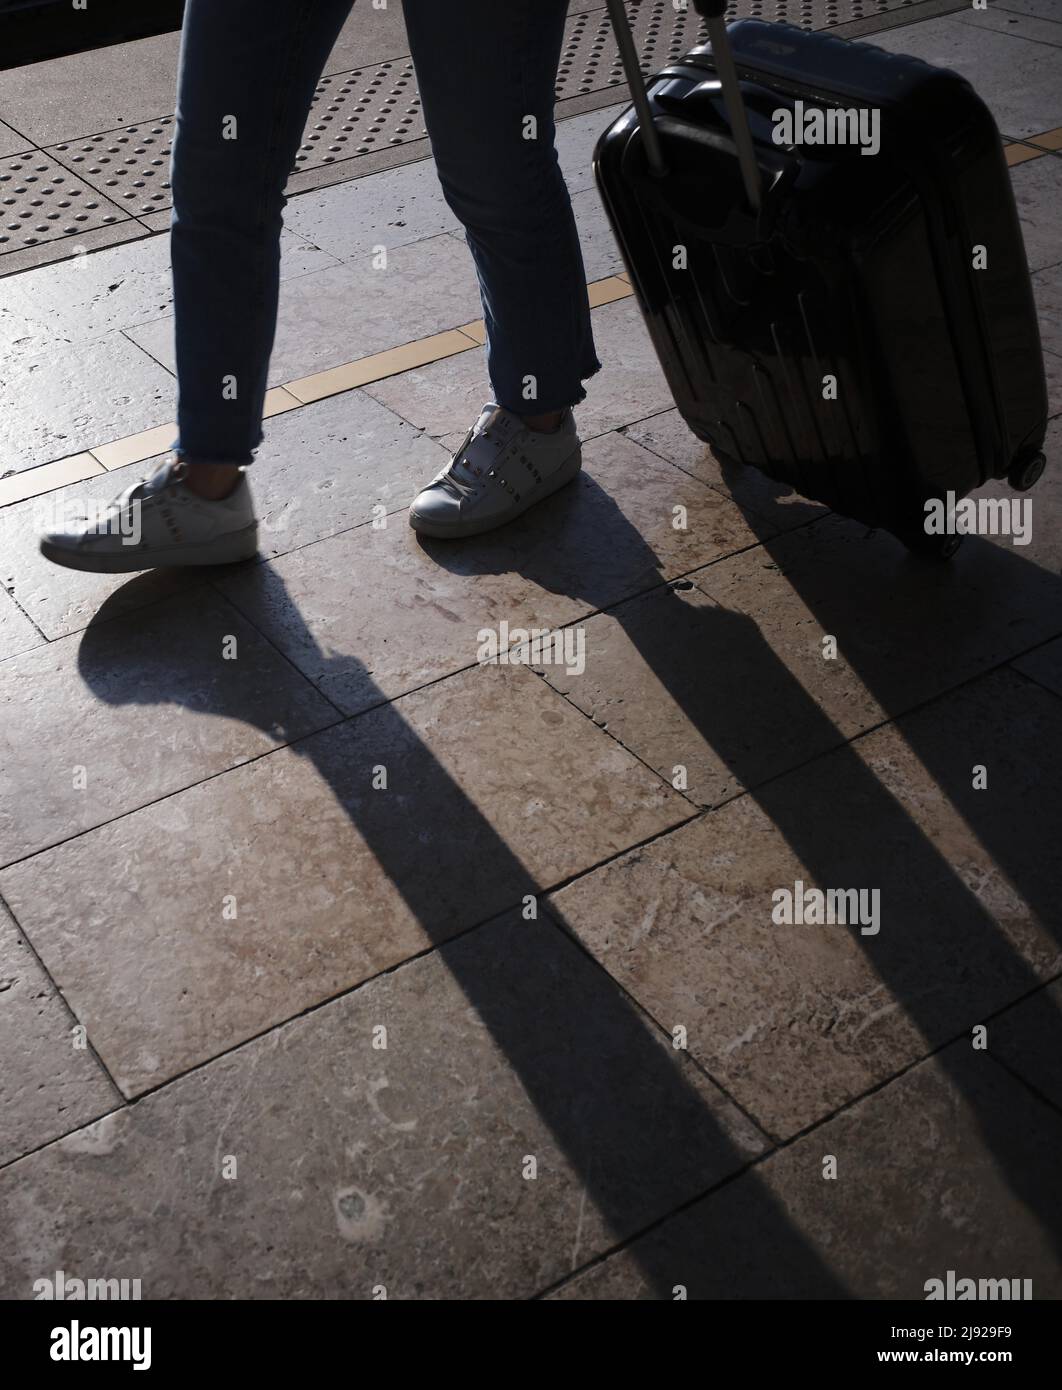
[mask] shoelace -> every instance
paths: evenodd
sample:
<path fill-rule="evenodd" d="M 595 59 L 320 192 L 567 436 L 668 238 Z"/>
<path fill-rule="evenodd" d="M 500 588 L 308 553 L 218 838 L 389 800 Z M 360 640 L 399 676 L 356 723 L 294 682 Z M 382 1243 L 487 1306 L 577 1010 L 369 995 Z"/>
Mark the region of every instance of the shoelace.
<path fill-rule="evenodd" d="M 436 482 L 457 499 L 461 500 L 471 494 L 479 485 L 480 480 L 466 481 L 458 477 L 454 471 L 459 465 L 464 452 L 475 434 L 475 425 L 468 432 L 461 444 L 454 454 L 451 461 L 437 478 Z"/>
<path fill-rule="evenodd" d="M 439 477 L 438 483 L 460 501 L 465 499 L 480 489 L 487 480 L 495 474 L 519 438 L 520 429 L 511 430 L 508 439 L 494 439 L 493 434 L 500 411 L 494 411 L 477 435 L 476 426 L 471 428 L 460 446 L 455 452 L 451 462 Z M 464 462 L 463 457 L 465 451 L 473 441 L 483 440 L 495 447 L 495 455 L 491 466 L 479 477 L 461 477 L 458 472 Z"/>

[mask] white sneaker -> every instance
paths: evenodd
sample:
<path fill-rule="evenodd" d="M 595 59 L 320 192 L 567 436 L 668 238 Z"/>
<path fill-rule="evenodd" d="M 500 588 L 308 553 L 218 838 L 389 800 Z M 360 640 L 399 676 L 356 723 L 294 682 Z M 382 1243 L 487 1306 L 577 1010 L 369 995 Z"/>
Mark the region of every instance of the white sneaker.
<path fill-rule="evenodd" d="M 60 522 L 40 532 L 39 549 L 46 558 L 64 567 L 103 573 L 133 572 L 157 567 L 225 564 L 253 557 L 257 551 L 257 525 L 245 472 L 231 495 L 216 501 L 200 498 L 184 485 L 186 466 L 171 456 L 150 477 L 130 486 L 97 515 Z"/>
<path fill-rule="evenodd" d="M 487 405 L 448 465 L 416 496 L 409 510 L 410 525 L 420 533 L 435 537 L 463 537 L 498 527 L 513 519 L 575 478 L 581 469 L 581 448 L 571 408 L 566 409 L 555 432 L 531 430 L 517 415 L 491 401 Z"/>

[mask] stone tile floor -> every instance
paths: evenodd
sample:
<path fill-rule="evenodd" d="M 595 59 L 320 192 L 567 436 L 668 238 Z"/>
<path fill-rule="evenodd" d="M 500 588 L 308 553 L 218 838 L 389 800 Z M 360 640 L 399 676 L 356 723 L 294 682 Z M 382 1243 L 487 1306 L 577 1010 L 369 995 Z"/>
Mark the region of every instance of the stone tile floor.
<path fill-rule="evenodd" d="M 583 479 L 505 532 L 456 547 L 415 540 L 402 513 L 487 394 L 478 348 L 273 417 L 252 476 L 264 521 L 261 559 L 236 570 L 114 579 L 52 569 L 36 555 L 33 521 L 42 504 L 110 496 L 146 469 L 134 463 L 0 509 L 0 1295 L 21 1299 L 49 1271 L 142 1279 L 145 1297 L 368 1296 L 630 1298 L 741 1296 L 915 1298 L 940 1274 L 1032 1278 L 1037 1297 L 1062 1297 L 1060 1192 L 1062 603 L 1060 154 L 1046 153 L 1012 169 L 1039 298 L 1052 394 L 1049 468 L 1033 496 L 1032 544 L 969 538 L 951 566 L 926 571 L 897 546 L 755 476 L 732 479 L 681 424 L 630 298 L 593 310 L 603 372 L 588 385 Z M 18 388 L 3 419 L 3 473 L 48 463 L 169 419 L 173 387 L 165 242 L 158 236 L 0 280 L 0 373 Z M 480 311 L 464 251 L 427 161 L 293 197 L 287 215 L 277 382 L 473 321 Z M 985 18 L 951 15 L 891 31 L 887 46 L 964 64 L 1022 137 L 1057 126 L 1062 25 L 1040 0 L 1016 0 Z M 590 184 L 589 149 L 608 112 L 565 120 L 559 137 L 593 279 L 622 269 Z M 796 883 L 879 888 L 880 917 L 856 927 L 773 924 L 773 890 Z M 481 632 L 505 625 L 584 639 L 582 673 L 536 659 L 481 665 Z M 395 281 L 373 280 L 364 253 L 382 237 L 394 249 Z"/>

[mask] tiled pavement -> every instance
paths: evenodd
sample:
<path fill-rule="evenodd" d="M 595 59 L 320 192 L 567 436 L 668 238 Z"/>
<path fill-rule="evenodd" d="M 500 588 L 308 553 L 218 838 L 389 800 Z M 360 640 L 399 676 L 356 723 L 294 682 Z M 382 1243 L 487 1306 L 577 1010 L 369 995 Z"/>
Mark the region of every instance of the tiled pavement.
<path fill-rule="evenodd" d="M 45 503 L 113 495 L 165 446 L 173 385 L 165 238 L 146 238 L 0 280 L 0 377 L 18 387 L 0 426 L 0 753 L 0 1293 L 22 1299 L 42 1272 L 142 1278 L 146 1297 L 356 1296 L 617 1298 L 690 1296 L 915 1297 L 943 1271 L 1031 1278 L 1038 1298 L 1062 1295 L 1059 1204 L 1062 746 L 1062 327 L 1061 154 L 1039 138 L 1058 127 L 1062 28 L 1047 0 L 898 27 L 881 41 L 971 70 L 1018 146 L 1012 171 L 1037 289 L 1052 393 L 1049 473 L 1034 491 L 1032 544 L 969 538 L 951 565 L 927 572 L 893 544 L 753 476 L 730 478 L 677 419 L 631 298 L 609 278 L 622 270 L 592 187 L 588 154 L 606 111 L 565 120 L 559 140 L 583 235 L 603 372 L 587 385 L 584 477 L 503 534 L 456 547 L 415 540 L 402 511 L 485 397 L 475 287 L 458 231 L 425 161 L 294 196 L 288 207 L 273 413 L 253 477 L 264 521 L 261 561 L 233 571 L 115 579 L 52 569 L 36 555 L 33 516 Z M 771 925 L 772 889 L 795 883 L 881 886 L 881 930 Z M 479 632 L 500 626 L 583 631 L 587 669 L 478 664 Z M 448 356 L 386 359 L 374 356 L 438 334 Z M 383 240 L 392 269 L 368 271 L 366 249 Z M 368 357 L 373 373 L 320 375 Z"/>

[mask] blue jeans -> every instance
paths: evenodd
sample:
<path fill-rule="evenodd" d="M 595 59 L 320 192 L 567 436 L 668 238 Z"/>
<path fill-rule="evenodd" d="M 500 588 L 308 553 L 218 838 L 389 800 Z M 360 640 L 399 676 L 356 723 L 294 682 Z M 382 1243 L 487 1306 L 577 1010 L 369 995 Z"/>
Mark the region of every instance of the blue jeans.
<path fill-rule="evenodd" d="M 276 321 L 284 186 L 295 159 L 314 89 L 353 0 L 188 0 L 183 27 L 172 173 L 171 241 L 178 383 L 178 451 L 190 462 L 249 463 L 262 437 L 261 418 Z M 487 365 L 494 399 L 517 414 L 545 414 L 584 399 L 582 380 L 600 369 L 592 337 L 582 257 L 569 197 L 554 148 L 554 89 L 568 0 L 403 0 L 407 31 L 431 147 L 445 199 L 464 227 L 479 279 L 487 336 Z M 525 138 L 531 116 L 537 123 L 536 138 Z"/>

